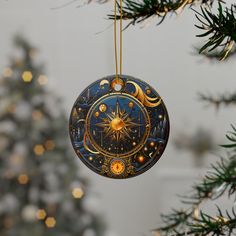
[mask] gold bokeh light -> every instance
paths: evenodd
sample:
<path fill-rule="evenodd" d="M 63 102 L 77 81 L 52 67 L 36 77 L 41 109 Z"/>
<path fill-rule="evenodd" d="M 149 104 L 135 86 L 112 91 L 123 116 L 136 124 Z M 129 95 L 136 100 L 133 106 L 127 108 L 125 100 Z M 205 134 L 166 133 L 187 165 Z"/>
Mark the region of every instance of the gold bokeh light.
<path fill-rule="evenodd" d="M 36 155 L 40 155 L 39 156 L 44 154 L 45 150 L 43 146 L 44 145 L 39 144 L 37 146 L 36 144 L 34 148 L 34 152 Z"/>
<path fill-rule="evenodd" d="M 24 174 L 22 174 L 18 176 L 18 181 L 20 184 L 25 185 L 29 182 L 29 178 L 28 175 Z"/>
<path fill-rule="evenodd" d="M 10 68 L 5 68 L 3 74 L 5 77 L 11 77 L 13 73 L 12 69 Z"/>
<path fill-rule="evenodd" d="M 38 78 L 38 83 L 41 85 L 46 85 L 48 82 L 48 77 L 44 75 L 40 75 Z"/>
<path fill-rule="evenodd" d="M 33 77 L 32 72 L 30 71 L 24 71 L 22 75 L 22 78 L 24 82 L 31 82 Z"/>
<path fill-rule="evenodd" d="M 39 220 L 44 220 L 46 218 L 47 214 L 45 210 L 43 209 L 39 209 L 36 214 L 36 218 Z"/>
<path fill-rule="evenodd" d="M 55 148 L 55 144 L 53 140 L 47 140 L 45 143 L 46 150 L 53 150 Z"/>
<path fill-rule="evenodd" d="M 72 190 L 72 194 L 74 198 L 79 199 L 83 197 L 84 193 L 82 189 L 80 188 L 75 188 Z"/>
<path fill-rule="evenodd" d="M 43 113 L 39 110 L 35 110 L 32 112 L 32 116 L 33 120 L 37 121 L 42 119 L 43 115 Z"/>
<path fill-rule="evenodd" d="M 49 228 L 54 228 L 56 225 L 56 219 L 53 217 L 48 217 L 45 222 L 46 226 Z"/>

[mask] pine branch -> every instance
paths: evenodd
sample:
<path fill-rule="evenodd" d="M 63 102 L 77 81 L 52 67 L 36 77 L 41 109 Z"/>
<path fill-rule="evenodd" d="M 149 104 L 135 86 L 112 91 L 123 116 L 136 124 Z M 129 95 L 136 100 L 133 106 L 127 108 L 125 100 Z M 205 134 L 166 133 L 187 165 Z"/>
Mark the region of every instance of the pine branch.
<path fill-rule="evenodd" d="M 228 191 L 228 197 L 235 195 L 236 191 L 236 155 L 234 154 L 229 158 L 223 158 L 214 165 L 211 166 L 211 170 L 205 176 L 202 181 L 194 185 L 192 189 L 192 194 L 188 196 L 184 196 L 182 202 L 187 205 L 187 210 L 177 210 L 173 209 L 169 214 L 161 216 L 164 226 L 160 227 L 154 231 L 158 232 L 165 235 L 175 235 L 179 236 L 190 235 L 224 235 L 226 234 L 231 235 L 236 226 L 236 214 L 233 207 L 231 213 L 226 211 L 225 216 L 218 206 L 218 215 L 213 217 L 199 210 L 200 205 L 203 201 L 217 199 L 219 198 Z M 221 145 L 221 146 L 231 150 L 236 150 L 236 128 L 232 126 L 233 131 L 226 135 L 226 136 L 230 143 L 225 145 Z"/>
<path fill-rule="evenodd" d="M 214 51 L 209 52 L 205 50 L 206 51 L 201 52 L 201 54 L 199 54 L 199 51 L 201 47 L 194 47 L 194 51 L 193 51 L 192 55 L 197 56 L 195 55 L 200 55 L 204 58 L 202 59 L 207 59 L 209 61 L 207 62 L 213 63 L 215 62 L 218 63 L 220 59 L 221 61 L 222 55 L 222 50 L 218 49 L 212 50 Z M 236 48 L 235 46 L 228 55 L 222 62 L 226 62 L 228 60 L 232 58 L 236 55 Z M 205 63 L 206 60 L 204 60 Z"/>
<path fill-rule="evenodd" d="M 159 232 L 162 235 L 174 235 L 178 236 L 193 235 L 203 235 L 201 236 L 210 235 L 224 235 L 226 234 L 231 235 L 236 226 L 236 214 L 234 208 L 232 208 L 232 213 L 226 212 L 224 215 L 218 206 L 218 212 L 217 216 L 211 216 L 201 211 L 197 215 L 194 210 L 189 212 L 179 211 L 174 210 L 172 214 L 163 216 L 162 217 L 163 222 L 168 224 L 164 227 L 161 227 L 154 230 L 155 232 Z"/>
<path fill-rule="evenodd" d="M 170 0 L 142 0 L 138 1 L 134 0 L 123 0 L 122 12 L 123 14 L 123 19 L 130 21 L 126 27 L 140 23 L 154 16 L 157 16 L 159 20 L 157 25 L 161 24 L 165 19 L 168 14 L 181 12 L 185 8 L 188 6 L 190 7 L 196 4 L 201 4 L 201 13 L 193 9 L 195 12 L 196 17 L 200 23 L 200 25 L 194 25 L 205 33 L 198 34 L 197 37 L 208 37 L 207 42 L 200 48 L 199 53 L 203 53 L 206 55 L 214 56 L 214 54 L 209 53 L 216 49 L 221 48 L 220 53 L 220 59 L 223 60 L 235 50 L 236 34 L 236 4 L 232 4 L 230 8 L 226 7 L 223 7 L 224 1 L 220 0 L 176 0 L 178 1 Z M 216 14 L 211 11 L 211 8 L 214 2 L 218 2 L 219 6 Z M 114 14 L 108 15 L 109 19 L 114 20 Z M 120 14 L 121 12 L 121 6 L 117 3 Z M 120 19 L 122 15 L 118 14 L 117 18 Z M 219 57 L 218 52 L 215 56 Z M 204 5 L 208 7 L 203 8 Z"/>
<path fill-rule="evenodd" d="M 177 235 L 177 232 L 184 230 L 185 226 L 190 223 L 193 213 L 192 209 L 184 210 L 180 210 L 172 209 L 172 211 L 171 213 L 166 215 L 162 214 L 161 217 L 162 220 L 165 225 L 165 226 L 159 228 L 154 230 L 154 231 L 158 231 L 163 232 L 167 235 L 170 232 L 175 232 Z"/>
<path fill-rule="evenodd" d="M 128 25 L 128 26 L 132 24 L 135 25 L 136 23 L 140 23 L 154 16 L 156 16 L 160 19 L 158 23 L 159 24 L 161 24 L 169 13 L 175 13 L 182 10 L 187 6 L 191 7 L 192 5 L 197 4 L 203 4 L 212 5 L 214 1 L 215 0 L 176 0 L 178 1 L 172 0 L 143 0 L 139 1 L 131 0 L 123 0 L 123 8 L 122 6 L 123 19 L 131 21 Z M 109 19 L 114 19 L 114 15 L 109 15 Z M 121 12 L 121 8 L 119 4 L 118 3 L 119 12 Z M 117 18 L 120 19 L 121 15 L 118 15 Z"/>
<path fill-rule="evenodd" d="M 212 11 L 205 8 L 201 7 L 201 13 L 194 10 L 196 12 L 196 16 L 199 21 L 202 25 L 194 25 L 199 29 L 207 32 L 197 35 L 197 37 L 208 37 L 207 42 L 203 45 L 199 51 L 200 54 L 205 51 L 210 52 L 217 48 L 224 47 L 221 51 L 221 60 L 223 60 L 235 49 L 236 35 L 236 5 L 231 5 L 230 9 L 226 7 L 223 9 L 222 5 L 219 1 L 219 5 L 217 14 L 212 13 Z"/>
<path fill-rule="evenodd" d="M 207 102 L 208 103 L 213 105 L 217 107 L 215 108 L 219 108 L 220 105 L 235 105 L 236 103 L 236 93 L 231 93 L 233 94 L 224 95 L 220 95 L 217 97 L 212 96 L 210 95 L 200 94 L 200 99 Z"/>
<path fill-rule="evenodd" d="M 230 215 L 228 211 L 226 211 L 226 215 L 223 215 L 220 209 L 218 207 L 218 215 L 215 217 L 209 215 L 201 211 L 200 214 L 200 218 L 196 220 L 192 223 L 188 225 L 190 229 L 191 230 L 187 232 L 187 235 L 193 234 L 196 235 L 200 235 L 199 234 L 203 236 L 206 235 L 225 235 L 226 233 L 230 236 L 236 226 L 236 214 L 234 210 L 234 208 L 232 208 L 232 214 Z"/>
<path fill-rule="evenodd" d="M 201 182 L 194 185 L 193 188 L 194 194 L 189 197 L 185 198 L 187 199 L 182 202 L 186 203 L 189 203 L 197 205 L 201 203 L 204 200 L 208 198 L 209 199 L 216 199 L 223 195 L 226 191 L 227 189 L 229 197 L 235 193 L 236 191 L 236 157 L 235 155 L 227 159 L 221 159 L 221 161 L 216 163 L 215 165 L 211 165 L 212 169 L 212 170 L 207 173 Z M 228 146 L 224 145 L 222 146 L 226 147 Z"/>

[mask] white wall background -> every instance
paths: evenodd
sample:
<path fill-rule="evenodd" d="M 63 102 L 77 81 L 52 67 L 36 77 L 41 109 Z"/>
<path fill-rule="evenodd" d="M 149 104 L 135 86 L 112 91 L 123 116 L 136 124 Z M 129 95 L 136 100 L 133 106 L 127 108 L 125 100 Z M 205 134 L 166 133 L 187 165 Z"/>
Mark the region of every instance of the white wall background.
<path fill-rule="evenodd" d="M 168 109 L 171 121 L 171 130 L 169 144 L 163 156 L 156 166 L 141 176 L 126 180 L 113 180 L 98 176 L 86 168 L 77 160 L 85 175 L 90 176 L 92 183 L 92 190 L 99 201 L 91 199 L 87 202 L 89 206 L 102 212 L 108 223 L 113 235 L 118 236 L 134 236 L 151 235 L 150 231 L 158 225 L 160 212 L 165 212 L 171 207 L 179 204 L 175 194 L 186 191 L 202 170 L 194 169 L 190 155 L 177 152 L 172 146 L 173 139 L 181 128 L 190 133 L 200 125 L 214 132 L 215 137 L 219 140 L 223 140 L 225 132 L 230 129 L 230 124 L 235 122 L 235 108 L 220 109 L 218 113 L 212 108 L 207 109 L 197 98 L 197 92 L 209 92 L 213 94 L 226 91 L 235 91 L 236 58 L 224 63 L 211 63 L 201 57 L 192 55 L 194 45 L 200 42 L 194 37 L 198 32 L 194 26 L 196 22 L 193 11 L 189 10 L 177 17 L 173 15 L 157 28 L 154 19 L 151 25 L 142 29 L 138 26 L 130 28 L 124 32 L 124 73 L 145 80 L 158 90 L 163 98 Z M 67 2 L 67 0 L 20 0 L 0 0 L 0 68 L 7 66 L 7 59 L 12 51 L 12 35 L 20 32 L 40 48 L 42 60 L 46 62 L 47 70 L 50 80 L 50 87 L 64 97 L 66 110 L 69 114 L 72 104 L 84 87 L 101 77 L 114 73 L 113 46 L 113 31 L 112 27 L 99 34 L 95 34 L 107 28 L 112 22 L 105 19 L 107 13 L 111 12 L 113 4 L 109 3 L 103 5 L 93 4 L 79 8 L 80 1 L 58 10 L 52 10 L 51 8 Z M 208 155 L 211 160 L 218 159 L 213 155 Z"/>

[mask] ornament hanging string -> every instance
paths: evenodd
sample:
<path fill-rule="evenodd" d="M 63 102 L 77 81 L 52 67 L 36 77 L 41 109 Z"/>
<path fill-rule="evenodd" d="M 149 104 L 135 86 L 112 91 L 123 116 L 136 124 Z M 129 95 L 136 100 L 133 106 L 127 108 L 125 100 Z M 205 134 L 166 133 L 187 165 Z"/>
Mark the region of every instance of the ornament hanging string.
<path fill-rule="evenodd" d="M 116 79 L 118 82 L 118 58 L 117 41 L 117 4 L 116 0 L 114 0 L 114 41 L 115 55 L 115 59 L 116 75 Z M 120 43 L 120 75 L 122 75 L 122 57 L 123 37 L 123 31 L 122 20 L 123 16 L 122 7 L 122 0 L 120 0 L 120 41 L 119 39 Z"/>

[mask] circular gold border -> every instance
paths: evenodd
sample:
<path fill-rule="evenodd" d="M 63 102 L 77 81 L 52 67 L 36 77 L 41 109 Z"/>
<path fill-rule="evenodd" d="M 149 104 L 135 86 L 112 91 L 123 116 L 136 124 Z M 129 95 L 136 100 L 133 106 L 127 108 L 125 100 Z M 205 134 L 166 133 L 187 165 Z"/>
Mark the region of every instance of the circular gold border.
<path fill-rule="evenodd" d="M 137 99 L 131 95 L 126 93 L 123 93 L 118 92 L 114 93 L 110 93 L 103 96 L 98 99 L 90 108 L 87 114 L 85 122 L 85 127 L 87 136 L 90 143 L 97 151 L 105 156 L 113 158 L 118 158 L 116 157 L 122 158 L 126 158 L 131 156 L 138 152 L 145 144 L 149 136 L 150 132 L 150 126 L 151 124 L 149 115 L 144 105 Z M 130 151 L 123 154 L 111 154 L 107 152 L 103 149 L 96 143 L 91 135 L 89 130 L 90 124 L 90 119 L 92 115 L 92 112 L 91 112 L 96 105 L 103 99 L 112 95 L 119 95 L 125 97 L 129 97 L 138 105 L 142 108 L 143 108 L 144 114 L 146 115 L 148 127 L 146 127 L 146 131 L 144 136 L 140 143 L 135 148 Z"/>

